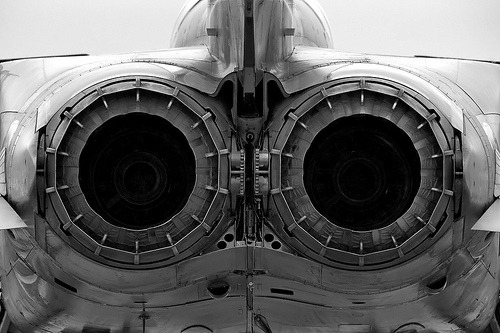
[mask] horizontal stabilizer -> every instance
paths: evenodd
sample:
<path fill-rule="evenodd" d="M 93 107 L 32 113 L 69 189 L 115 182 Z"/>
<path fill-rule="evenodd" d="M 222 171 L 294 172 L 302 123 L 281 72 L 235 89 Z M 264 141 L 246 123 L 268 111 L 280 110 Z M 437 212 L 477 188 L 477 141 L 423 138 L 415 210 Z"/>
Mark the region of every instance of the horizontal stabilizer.
<path fill-rule="evenodd" d="M 23 228 L 28 227 L 21 218 L 7 202 L 4 198 L 0 197 L 0 230 L 10 229 Z"/>
<path fill-rule="evenodd" d="M 487 210 L 479 219 L 476 223 L 472 228 L 472 230 L 500 232 L 500 199 L 497 199 Z"/>
<path fill-rule="evenodd" d="M 60 55 L 52 55 L 25 57 L 10 58 L 6 58 L 0 59 L 0 63 L 5 62 L 21 60 L 36 59 L 47 58 L 66 57 L 86 56 L 89 56 L 89 54 L 62 54 Z"/>

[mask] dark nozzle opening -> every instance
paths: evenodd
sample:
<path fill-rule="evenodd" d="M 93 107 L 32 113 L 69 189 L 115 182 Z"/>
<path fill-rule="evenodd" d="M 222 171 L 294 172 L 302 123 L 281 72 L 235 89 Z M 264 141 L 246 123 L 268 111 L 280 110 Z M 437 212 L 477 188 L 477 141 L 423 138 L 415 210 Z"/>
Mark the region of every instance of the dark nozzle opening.
<path fill-rule="evenodd" d="M 393 123 L 383 118 L 370 115 L 354 115 L 336 120 L 319 133 L 313 141 L 306 155 L 304 165 L 304 181 L 307 193 L 316 209 L 333 223 L 339 226 L 358 231 L 368 231 L 388 226 L 409 209 L 420 186 L 420 161 L 419 156 L 409 136 Z"/>
<path fill-rule="evenodd" d="M 121 227 L 138 230 L 154 226 L 165 222 L 181 210 L 186 203 L 193 189 L 195 181 L 195 159 L 187 140 L 181 132 L 166 120 L 160 117 L 141 113 L 133 113 L 115 117 L 107 121 L 91 134 L 82 151 L 79 163 L 79 180 L 82 191 L 90 206 L 109 223 Z"/>

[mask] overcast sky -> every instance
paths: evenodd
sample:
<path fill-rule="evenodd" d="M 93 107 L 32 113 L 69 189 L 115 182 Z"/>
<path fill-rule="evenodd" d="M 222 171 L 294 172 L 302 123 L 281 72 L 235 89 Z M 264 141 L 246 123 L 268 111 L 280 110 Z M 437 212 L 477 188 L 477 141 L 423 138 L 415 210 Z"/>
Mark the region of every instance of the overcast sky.
<path fill-rule="evenodd" d="M 426 55 L 495 60 L 500 60 L 500 0 L 320 0 L 330 21 L 335 48 L 341 51 L 402 55 Z M 79 53 L 104 54 L 169 48 L 173 25 L 185 0 L 0 0 L 0 58 Z"/>

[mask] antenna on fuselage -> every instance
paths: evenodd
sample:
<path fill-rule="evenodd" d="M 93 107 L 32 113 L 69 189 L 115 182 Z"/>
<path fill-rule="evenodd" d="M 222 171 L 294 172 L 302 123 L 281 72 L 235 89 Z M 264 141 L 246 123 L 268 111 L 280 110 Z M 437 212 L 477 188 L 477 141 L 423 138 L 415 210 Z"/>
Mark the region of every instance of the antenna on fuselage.
<path fill-rule="evenodd" d="M 143 328 L 142 332 L 145 333 L 146 333 L 146 321 L 152 317 L 146 312 L 146 310 L 145 306 L 146 302 L 143 302 L 143 309 L 141 314 L 139 317 L 139 318 L 142 322 L 142 328 Z"/>

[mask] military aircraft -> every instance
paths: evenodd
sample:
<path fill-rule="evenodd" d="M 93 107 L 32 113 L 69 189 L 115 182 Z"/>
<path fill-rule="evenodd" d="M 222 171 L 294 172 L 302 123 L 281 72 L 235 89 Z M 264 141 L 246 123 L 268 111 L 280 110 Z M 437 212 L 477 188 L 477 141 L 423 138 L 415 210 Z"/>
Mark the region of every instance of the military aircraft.
<path fill-rule="evenodd" d="M 343 53 L 333 50 L 329 27 L 322 9 L 312 0 L 192 0 L 184 7 L 176 25 L 172 50 L 109 56 L 71 56 L 14 60 L 1 62 L 0 111 L 0 212 L 1 332 L 93 332 L 272 333 L 339 332 L 344 333 L 499 332 L 498 318 L 500 201 L 500 65 L 494 62 L 422 57 L 398 57 Z"/>

